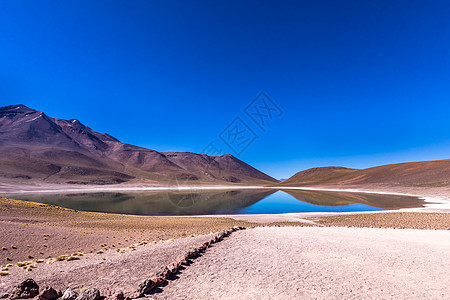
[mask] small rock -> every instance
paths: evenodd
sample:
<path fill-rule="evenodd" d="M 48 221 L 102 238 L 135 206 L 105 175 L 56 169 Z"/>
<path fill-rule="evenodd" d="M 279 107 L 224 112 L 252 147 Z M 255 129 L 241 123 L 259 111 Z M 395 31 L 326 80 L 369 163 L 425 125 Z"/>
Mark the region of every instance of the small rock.
<path fill-rule="evenodd" d="M 153 278 L 152 279 L 152 280 L 155 284 L 155 286 L 160 286 L 166 281 L 165 278 L 161 277 L 155 277 Z"/>
<path fill-rule="evenodd" d="M 189 259 L 193 259 L 197 257 L 198 256 L 198 252 L 197 248 L 195 249 L 193 249 L 189 250 L 187 254 L 188 258 Z"/>
<path fill-rule="evenodd" d="M 179 267 L 177 263 L 172 263 L 168 265 L 167 268 L 170 272 L 171 274 L 175 274 L 178 270 Z"/>
<path fill-rule="evenodd" d="M 67 289 L 64 293 L 62 297 L 62 300 L 74 300 L 78 297 L 78 293 L 75 291 L 69 288 L 70 289 Z"/>
<path fill-rule="evenodd" d="M 100 293 L 98 289 L 88 289 L 81 291 L 81 292 L 76 299 L 77 300 L 100 300 Z"/>
<path fill-rule="evenodd" d="M 0 299 L 4 299 L 9 298 L 9 294 L 7 293 L 3 293 L 1 294 L 0 295 Z"/>
<path fill-rule="evenodd" d="M 148 293 L 156 286 L 154 281 L 153 281 L 150 279 L 146 279 L 144 282 L 139 285 L 139 293 L 141 297 Z"/>
<path fill-rule="evenodd" d="M 56 290 L 51 287 L 47 287 L 39 294 L 38 299 L 39 300 L 55 300 L 61 297 L 61 292 L 57 292 Z"/>
<path fill-rule="evenodd" d="M 170 277 L 171 273 L 169 269 L 167 267 L 166 265 L 166 267 L 162 267 L 159 272 L 158 272 L 156 276 L 158 277 L 162 277 L 166 279 Z"/>
<path fill-rule="evenodd" d="M 125 299 L 124 294 L 125 293 L 121 290 L 114 290 L 111 294 L 111 295 L 110 299 L 115 300 L 123 300 Z"/>
<path fill-rule="evenodd" d="M 181 255 L 177 256 L 176 261 L 181 265 L 179 266 L 183 265 L 187 265 L 187 259 L 190 259 L 187 257 L 187 253 L 186 255 Z"/>
<path fill-rule="evenodd" d="M 26 280 L 22 282 L 22 283 L 15 287 L 10 298 L 11 299 L 21 299 L 19 298 L 25 299 L 32 298 L 38 295 L 39 293 L 39 287 L 36 282 L 32 279 L 26 279 Z"/>

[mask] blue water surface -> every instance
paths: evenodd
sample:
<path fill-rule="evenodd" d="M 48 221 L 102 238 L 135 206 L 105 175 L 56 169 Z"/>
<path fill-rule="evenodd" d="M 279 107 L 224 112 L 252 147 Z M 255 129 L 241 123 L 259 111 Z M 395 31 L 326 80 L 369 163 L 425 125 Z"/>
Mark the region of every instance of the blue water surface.
<path fill-rule="evenodd" d="M 341 206 L 321 206 L 308 203 L 301 201 L 282 191 L 278 191 L 271 195 L 270 195 L 251 206 L 247 207 L 236 212 L 240 214 L 274 214 L 289 213 L 312 212 L 345 212 L 368 211 L 380 211 L 385 209 L 378 208 L 363 204 L 358 203 Z"/>

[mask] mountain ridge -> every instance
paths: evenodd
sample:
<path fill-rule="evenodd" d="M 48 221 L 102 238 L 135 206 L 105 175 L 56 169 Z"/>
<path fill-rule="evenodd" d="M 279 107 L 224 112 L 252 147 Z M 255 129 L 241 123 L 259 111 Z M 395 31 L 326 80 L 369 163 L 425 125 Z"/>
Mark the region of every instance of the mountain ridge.
<path fill-rule="evenodd" d="M 368 187 L 372 186 L 403 187 L 450 187 L 450 159 L 439 160 L 410 162 L 391 164 L 373 167 L 365 169 L 351 169 L 340 167 L 340 172 L 330 172 L 330 167 L 309 169 L 297 173 L 285 181 L 281 182 L 280 185 L 291 186 L 305 186 L 338 187 L 344 188 L 347 187 Z M 308 173 L 315 170 L 315 176 L 308 176 Z M 329 175 L 333 173 L 334 176 Z"/>
<path fill-rule="evenodd" d="M 114 184 L 128 182 L 167 184 L 175 180 L 187 184 L 272 184 L 278 181 L 231 155 L 211 156 L 187 152 L 163 152 L 123 143 L 107 133 L 99 133 L 75 119 L 67 120 L 49 117 L 44 113 L 21 104 L 0 107 L 0 176 L 8 180 L 74 184 Z"/>

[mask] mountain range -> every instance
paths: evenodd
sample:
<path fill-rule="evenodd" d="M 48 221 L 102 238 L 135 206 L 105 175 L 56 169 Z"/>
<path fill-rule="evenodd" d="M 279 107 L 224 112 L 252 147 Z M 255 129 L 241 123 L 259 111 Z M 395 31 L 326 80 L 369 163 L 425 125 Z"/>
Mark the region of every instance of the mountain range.
<path fill-rule="evenodd" d="M 364 169 L 353 169 L 341 167 L 328 167 L 314 168 L 297 173 L 288 179 L 279 181 L 260 171 L 231 155 L 212 156 L 187 152 L 161 152 L 123 143 L 109 134 L 96 132 L 76 119 L 65 120 L 51 117 L 42 112 L 20 105 L 0 106 L 0 184 L 31 184 L 52 183 L 57 184 L 100 185 L 125 183 L 159 185 L 251 185 L 287 187 L 294 186 L 337 187 L 341 188 L 380 187 L 406 187 L 423 188 L 450 187 L 450 160 L 442 160 L 394 164 Z"/>
<path fill-rule="evenodd" d="M 0 177 L 3 182 L 13 182 L 75 184 L 105 184 L 132 183 L 188 185 L 197 184 L 233 185 L 246 184 L 267 185 L 277 183 L 278 181 L 231 155 L 211 156 L 186 152 L 161 152 L 120 142 L 111 135 L 98 133 L 76 119 L 65 120 L 50 117 L 44 113 L 22 105 L 11 105 L 0 108 Z"/>
<path fill-rule="evenodd" d="M 450 159 L 443 160 L 412 162 L 386 165 L 363 169 L 352 169 L 341 167 L 332 167 L 314 168 L 299 172 L 280 184 L 284 186 L 311 186 L 334 187 L 346 188 L 357 187 L 373 187 L 377 186 L 394 187 L 427 188 L 450 187 Z"/>

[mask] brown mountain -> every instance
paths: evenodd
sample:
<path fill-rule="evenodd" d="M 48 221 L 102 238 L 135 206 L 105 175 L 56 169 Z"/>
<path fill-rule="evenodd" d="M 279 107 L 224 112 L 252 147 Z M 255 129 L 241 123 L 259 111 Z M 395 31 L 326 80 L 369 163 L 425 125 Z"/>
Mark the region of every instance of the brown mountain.
<path fill-rule="evenodd" d="M 359 169 L 350 169 L 337 167 L 317 168 L 299 172 L 287 180 L 281 183 L 281 185 L 294 186 L 342 186 L 340 187 L 377 186 L 406 187 L 446 187 L 450 186 L 450 160 L 439 160 L 435 161 L 412 162 L 387 165 L 358 170 Z"/>
<path fill-rule="evenodd" d="M 282 184 L 291 185 L 307 185 L 330 181 L 337 178 L 350 173 L 356 171 L 356 169 L 352 169 L 341 167 L 321 167 L 317 168 L 313 168 L 303 171 L 297 173 L 288 179 L 284 180 Z"/>
<path fill-rule="evenodd" d="M 127 182 L 131 183 L 180 184 L 270 184 L 278 181 L 231 155 L 213 156 L 184 152 L 176 152 L 164 153 L 123 143 L 108 134 L 101 134 L 84 125 L 76 119 L 66 120 L 51 118 L 42 112 L 31 109 L 23 105 L 13 105 L 0 108 L 0 180 L 4 182 L 36 182 L 82 184 L 110 184 Z"/>

